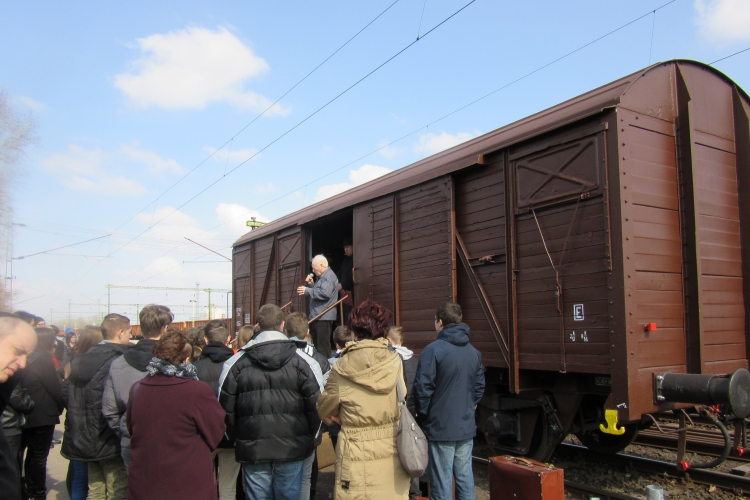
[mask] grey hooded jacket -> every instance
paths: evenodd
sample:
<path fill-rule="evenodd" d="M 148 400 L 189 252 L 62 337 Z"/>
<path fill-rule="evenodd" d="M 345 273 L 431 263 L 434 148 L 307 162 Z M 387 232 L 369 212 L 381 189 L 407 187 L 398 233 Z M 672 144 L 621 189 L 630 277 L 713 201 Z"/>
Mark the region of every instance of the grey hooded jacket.
<path fill-rule="evenodd" d="M 144 378 L 147 374 L 146 367 L 153 356 L 151 351 L 157 340 L 143 339 L 130 349 L 122 356 L 112 362 L 106 379 L 102 401 L 102 413 L 110 427 L 120 439 L 121 455 L 126 466 L 129 467 L 130 455 L 130 435 L 127 429 L 126 420 L 126 412 L 131 388 L 134 383 Z"/>

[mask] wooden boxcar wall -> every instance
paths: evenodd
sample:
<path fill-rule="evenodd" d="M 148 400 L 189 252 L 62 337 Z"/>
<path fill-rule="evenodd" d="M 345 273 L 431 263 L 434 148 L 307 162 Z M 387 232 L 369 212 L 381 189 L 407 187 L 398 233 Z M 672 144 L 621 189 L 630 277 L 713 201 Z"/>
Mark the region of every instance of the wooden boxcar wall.
<path fill-rule="evenodd" d="M 613 314 L 623 319 L 623 328 L 617 329 L 613 352 L 616 368 L 613 372 L 613 406 L 621 403 L 620 419 L 637 420 L 641 414 L 669 408 L 673 405 L 655 405 L 653 398 L 653 373 L 671 371 L 687 373 L 729 373 L 748 364 L 748 326 L 745 316 L 750 269 L 747 244 L 749 225 L 747 178 L 750 158 L 742 157 L 748 146 L 747 105 L 734 88 L 715 74 L 689 64 L 678 64 L 649 72 L 624 98 L 617 112 L 617 152 L 611 175 L 619 177 L 613 185 L 621 234 L 622 285 L 612 284 L 624 294 L 613 301 L 624 303 L 624 309 Z M 657 323 L 657 331 L 644 331 L 646 323 Z"/>
<path fill-rule="evenodd" d="M 463 306 L 464 320 L 472 329 L 472 343 L 481 350 L 486 366 L 509 367 L 509 355 L 516 368 L 609 374 L 609 329 L 607 298 L 607 277 L 610 263 L 605 186 L 605 156 L 603 127 L 595 121 L 482 158 L 482 164 L 360 205 L 354 208 L 354 227 L 356 302 L 370 297 L 395 311 L 396 322 L 405 328 L 409 346 L 419 351 L 437 337 L 432 327 L 435 308 L 446 300 L 456 300 Z M 514 256 L 515 288 L 508 286 L 508 252 Z M 506 192 L 506 176 L 514 180 L 513 197 Z M 516 322 L 509 321 L 509 306 L 516 311 Z M 509 216 L 515 222 L 512 229 L 505 226 Z"/>
<path fill-rule="evenodd" d="M 234 251 L 234 318 L 232 325 L 235 331 L 241 326 L 255 324 L 258 307 L 264 304 L 271 303 L 281 306 L 287 305 L 286 311 L 304 310 L 303 299 L 297 296 L 295 292 L 296 288 L 304 279 L 301 263 L 303 258 L 303 246 L 302 233 L 298 226 L 249 242 Z"/>
<path fill-rule="evenodd" d="M 357 206 L 354 210 L 353 223 L 355 299 L 357 303 L 370 298 L 383 304 L 394 313 L 394 321 L 405 328 L 408 345 L 419 351 L 436 337 L 433 319 L 436 306 L 453 298 L 451 235 L 451 209 L 450 178 L 439 178 Z"/>

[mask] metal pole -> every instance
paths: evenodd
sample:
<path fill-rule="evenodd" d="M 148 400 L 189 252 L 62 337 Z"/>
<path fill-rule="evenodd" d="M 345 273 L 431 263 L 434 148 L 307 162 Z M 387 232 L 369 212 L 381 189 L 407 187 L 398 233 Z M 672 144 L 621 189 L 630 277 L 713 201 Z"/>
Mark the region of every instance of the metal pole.
<path fill-rule="evenodd" d="M 108 297 L 107 308 L 107 312 L 108 316 L 110 314 L 111 300 L 111 289 L 110 285 L 107 285 Z"/>
<path fill-rule="evenodd" d="M 196 283 L 196 320 L 200 315 L 199 296 L 200 291 L 199 290 L 199 283 Z"/>
<path fill-rule="evenodd" d="M 210 288 L 206 290 L 208 294 L 208 312 L 207 319 L 210 321 L 212 319 L 212 315 L 211 294 L 211 290 Z"/>
<path fill-rule="evenodd" d="M 72 300 L 70 298 L 69 301 L 69 309 L 68 322 L 71 323 L 71 304 Z"/>

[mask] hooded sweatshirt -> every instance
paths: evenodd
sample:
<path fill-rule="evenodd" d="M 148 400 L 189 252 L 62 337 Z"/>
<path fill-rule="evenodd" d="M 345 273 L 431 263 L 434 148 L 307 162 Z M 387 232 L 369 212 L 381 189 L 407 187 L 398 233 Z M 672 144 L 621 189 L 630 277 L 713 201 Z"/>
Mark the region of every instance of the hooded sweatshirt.
<path fill-rule="evenodd" d="M 227 438 L 235 443 L 235 457 L 237 462 L 256 464 L 277 461 L 301 461 L 308 457 L 314 450 L 314 438 L 320 427 L 320 421 L 315 408 L 320 391 L 319 386 L 310 364 L 299 354 L 296 344 L 279 331 L 264 331 L 255 336 L 245 347 L 225 363 L 220 382 L 219 400 L 226 413 Z"/>
<path fill-rule="evenodd" d="M 106 380 L 102 400 L 102 412 L 110 427 L 120 439 L 120 445 L 127 465 L 129 461 L 130 436 L 126 424 L 126 411 L 131 387 L 136 382 L 144 378 L 147 374 L 146 368 L 153 356 L 152 350 L 157 340 L 144 338 L 124 353 L 124 355 L 112 362 Z"/>
<path fill-rule="evenodd" d="M 336 450 L 336 499 L 404 499 L 408 497 L 409 477 L 401 465 L 398 455 L 396 440 L 401 412 L 397 400 L 396 384 L 401 382 L 401 358 L 389 348 L 386 339 L 362 340 L 350 343 L 342 350 L 340 358 L 334 365 L 325 390 L 319 399 L 318 410 L 320 417 L 338 416 L 342 422 Z"/>
<path fill-rule="evenodd" d="M 420 354 L 414 386 L 414 393 L 417 416 L 421 421 L 421 428 L 429 441 L 462 441 L 476 437 L 475 408 L 484 393 L 485 381 L 480 352 L 469 344 L 469 327 L 463 323 L 446 325 L 438 335 L 437 340 L 427 346 Z"/>
<path fill-rule="evenodd" d="M 398 353 L 401 358 L 403 366 L 404 376 L 407 391 L 406 402 L 406 406 L 410 413 L 416 418 L 416 412 L 414 399 L 413 388 L 418 362 L 418 357 L 414 356 L 413 351 L 403 346 L 392 346 L 394 350 Z"/>
<path fill-rule="evenodd" d="M 102 400 L 105 382 L 112 362 L 131 346 L 108 342 L 102 342 L 92 347 L 85 353 L 72 359 L 70 376 L 67 380 L 67 410 L 61 455 L 70 460 L 91 461 L 99 461 L 119 455 L 120 451 L 119 438 L 109 426 L 102 412 Z"/>

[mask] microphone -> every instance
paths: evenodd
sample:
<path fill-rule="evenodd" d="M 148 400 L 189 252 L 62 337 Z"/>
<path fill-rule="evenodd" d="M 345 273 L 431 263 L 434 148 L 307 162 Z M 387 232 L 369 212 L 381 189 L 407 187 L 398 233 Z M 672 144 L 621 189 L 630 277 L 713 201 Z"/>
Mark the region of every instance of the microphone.
<path fill-rule="evenodd" d="M 309 279 L 313 279 L 314 277 L 314 273 L 310 273 L 307 277 Z"/>

